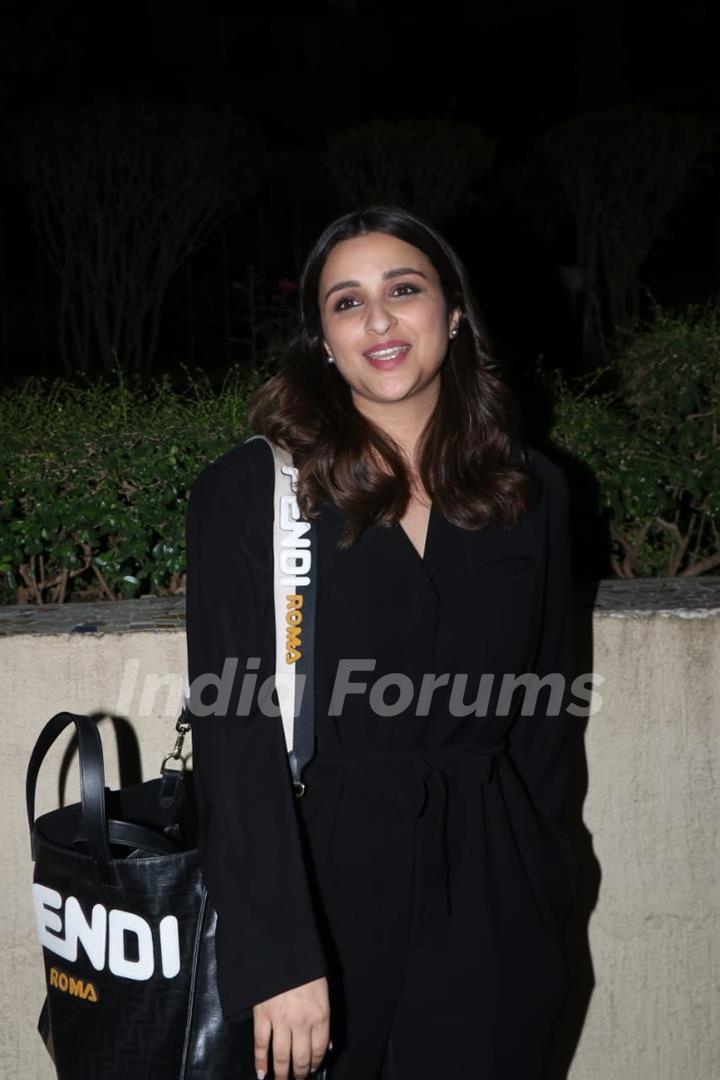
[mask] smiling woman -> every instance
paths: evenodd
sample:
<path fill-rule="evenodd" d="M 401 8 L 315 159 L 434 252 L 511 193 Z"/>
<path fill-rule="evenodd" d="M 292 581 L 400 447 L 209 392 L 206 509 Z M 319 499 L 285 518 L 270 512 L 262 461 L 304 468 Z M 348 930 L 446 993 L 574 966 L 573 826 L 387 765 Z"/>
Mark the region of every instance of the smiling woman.
<path fill-rule="evenodd" d="M 325 497 L 345 511 L 348 525 L 340 543 L 350 546 L 368 525 L 394 525 L 419 502 L 427 510 L 431 491 L 434 507 L 460 527 L 479 528 L 495 519 L 511 526 L 538 495 L 538 486 L 525 467 L 521 447 L 522 422 L 518 403 L 502 377 L 500 365 L 491 353 L 461 259 L 432 227 L 401 208 L 376 207 L 343 216 L 325 229 L 308 257 L 300 280 L 300 327 L 288 350 L 284 370 L 263 385 L 247 413 L 252 428 L 291 450 L 301 468 L 297 497 L 304 516 L 311 517 L 314 502 Z"/>
<path fill-rule="evenodd" d="M 301 515 L 316 522 L 318 578 L 314 674 L 316 753 L 304 771 L 305 795 L 293 800 L 281 721 L 241 702 L 241 676 L 251 656 L 259 688 L 275 671 L 272 558 L 273 472 L 259 439 L 240 444 L 202 471 L 188 504 L 188 677 L 222 672 L 226 656 L 238 657 L 238 685 L 224 699 L 224 715 L 193 717 L 194 758 L 203 827 L 200 845 L 209 895 L 218 913 L 218 979 L 225 1018 L 252 1021 L 257 1075 L 307 1077 L 334 1040 L 331 1080 L 420 1080 L 481 1075 L 484 1080 L 541 1080 L 566 989 L 563 933 L 575 893 L 574 866 L 563 815 L 567 779 L 566 740 L 574 662 L 567 484 L 558 466 L 523 439 L 519 410 L 488 350 L 460 259 L 429 224 L 398 208 L 374 207 L 345 216 L 328 226 L 307 258 L 300 286 L 300 325 L 282 370 L 261 387 L 248 414 L 253 429 L 293 453 Z M 349 669 L 369 673 L 370 695 L 352 688 L 336 709 L 333 689 Z M 411 693 L 381 708 L 385 690 L 419 686 L 435 679 L 421 711 Z M 506 673 L 536 675 L 529 709 L 524 691 L 502 696 Z"/>
<path fill-rule="evenodd" d="M 340 242 L 329 255 L 320 277 L 320 289 L 351 266 L 359 279 L 336 283 L 327 290 L 322 316 L 326 347 L 350 388 L 354 405 L 369 419 L 378 418 L 378 406 L 387 415 L 387 403 L 410 401 L 410 406 L 397 405 L 393 412 L 396 434 L 408 427 L 407 418 L 421 408 L 431 415 L 438 398 L 440 368 L 461 315 L 459 306 L 448 314 L 439 277 L 427 255 L 393 235 L 377 232 Z M 386 264 L 404 259 L 416 265 L 402 265 L 385 270 Z"/>

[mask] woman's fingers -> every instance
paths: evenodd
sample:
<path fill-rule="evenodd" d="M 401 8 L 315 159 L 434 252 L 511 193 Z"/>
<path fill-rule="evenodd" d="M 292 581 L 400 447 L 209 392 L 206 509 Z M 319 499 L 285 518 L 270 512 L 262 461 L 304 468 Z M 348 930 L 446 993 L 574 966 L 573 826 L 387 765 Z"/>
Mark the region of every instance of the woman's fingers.
<path fill-rule="evenodd" d="M 260 1076 L 266 1077 L 268 1072 L 268 1065 L 269 1049 L 272 1030 L 272 1026 L 269 1019 L 259 1017 L 254 1019 L 254 1057 L 256 1073 Z"/>
<path fill-rule="evenodd" d="M 290 1070 L 291 1060 L 291 1046 L 292 1042 L 291 1029 L 286 1023 L 273 1027 L 272 1045 L 273 1067 L 275 1080 L 291 1080 L 292 1074 Z"/>
<path fill-rule="evenodd" d="M 292 1035 L 291 1056 L 291 1077 L 304 1080 L 308 1077 L 311 1065 L 311 1036 L 309 1027 L 293 1029 Z"/>
<path fill-rule="evenodd" d="M 310 1034 L 311 1056 L 310 1068 L 314 1070 L 318 1068 L 323 1059 L 328 1048 L 329 1034 L 329 1018 L 327 1021 L 314 1025 L 311 1030 Z"/>
<path fill-rule="evenodd" d="M 332 1049 L 332 1044 L 329 1040 L 329 1021 L 315 1025 L 309 1029 L 299 1029 L 294 1032 L 288 1027 L 285 1041 L 276 1034 L 274 1038 L 271 1022 L 258 1020 L 255 1024 L 254 1053 L 255 1072 L 261 1077 L 267 1077 L 271 1040 L 273 1051 L 273 1066 L 277 1080 L 285 1080 L 285 1077 L 306 1080 L 310 1072 L 320 1067 L 328 1049 Z"/>
<path fill-rule="evenodd" d="M 269 1059 L 271 1055 L 275 1080 L 305 1080 L 321 1063 L 328 1047 L 330 1022 L 329 991 L 327 978 L 323 976 L 306 984 L 291 989 L 255 1005 L 253 1010 L 255 1069 L 261 1080 L 267 1076 Z"/>

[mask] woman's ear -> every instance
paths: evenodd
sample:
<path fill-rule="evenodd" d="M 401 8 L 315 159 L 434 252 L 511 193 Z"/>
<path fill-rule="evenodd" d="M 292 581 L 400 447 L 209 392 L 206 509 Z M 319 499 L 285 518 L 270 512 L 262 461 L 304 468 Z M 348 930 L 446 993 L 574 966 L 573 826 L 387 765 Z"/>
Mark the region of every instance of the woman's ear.
<path fill-rule="evenodd" d="M 458 307 L 454 309 L 451 315 L 449 329 L 450 336 L 455 337 L 459 331 L 459 327 L 462 314 L 462 309 Z"/>

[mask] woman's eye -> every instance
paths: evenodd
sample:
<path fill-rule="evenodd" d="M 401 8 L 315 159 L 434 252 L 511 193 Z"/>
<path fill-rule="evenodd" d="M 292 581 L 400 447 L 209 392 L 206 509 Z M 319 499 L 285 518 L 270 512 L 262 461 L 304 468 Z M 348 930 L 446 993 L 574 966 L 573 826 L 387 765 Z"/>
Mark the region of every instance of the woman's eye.
<path fill-rule="evenodd" d="M 418 293 L 420 290 L 415 286 L 409 283 L 399 283 L 393 288 L 392 292 L 394 293 L 398 290 L 409 290 L 409 294 Z M 352 296 L 344 296 L 336 304 L 334 310 L 339 311 L 348 310 L 342 306 L 345 302 L 354 299 Z M 409 295 L 406 291 L 405 293 L 401 293 L 401 295 Z"/>

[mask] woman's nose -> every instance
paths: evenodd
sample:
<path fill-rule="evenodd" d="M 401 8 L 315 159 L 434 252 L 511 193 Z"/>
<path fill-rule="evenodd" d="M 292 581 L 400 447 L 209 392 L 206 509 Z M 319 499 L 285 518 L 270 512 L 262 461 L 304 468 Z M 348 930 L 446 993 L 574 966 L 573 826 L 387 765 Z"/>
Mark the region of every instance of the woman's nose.
<path fill-rule="evenodd" d="M 395 317 L 382 300 L 375 302 L 369 302 L 366 311 L 366 327 L 368 331 L 375 332 L 382 334 L 386 333 L 388 329 L 396 323 Z"/>

